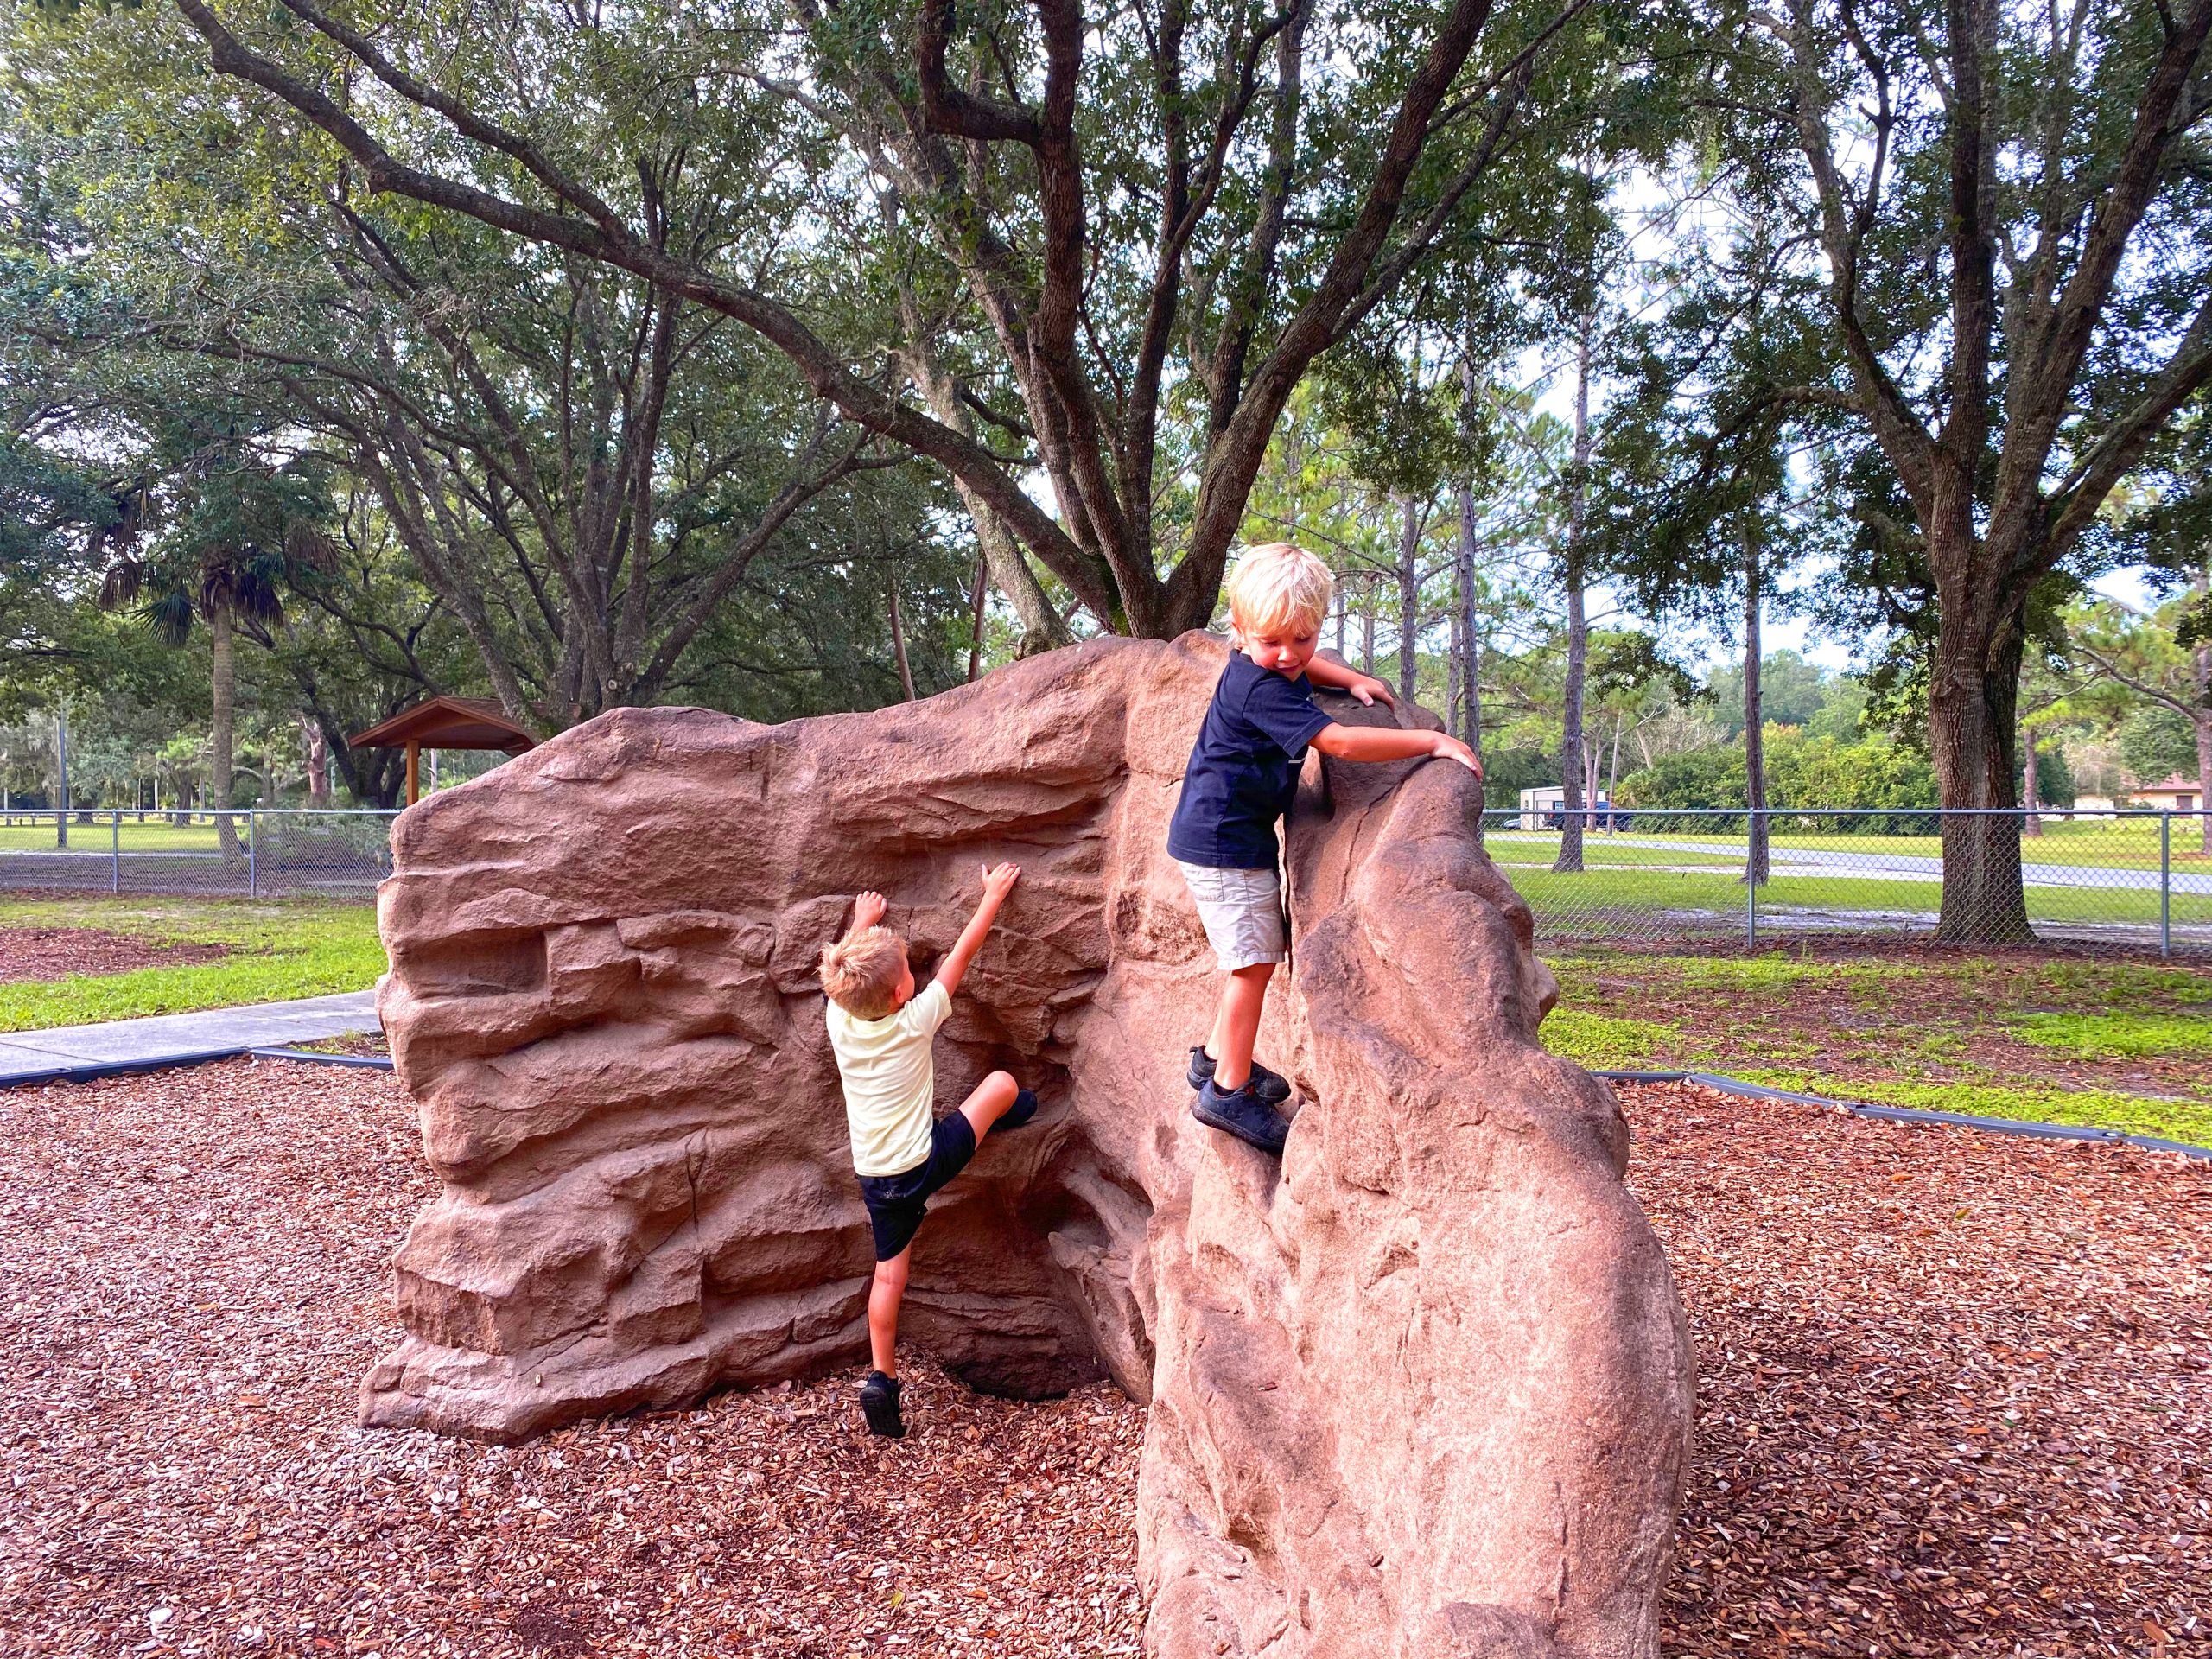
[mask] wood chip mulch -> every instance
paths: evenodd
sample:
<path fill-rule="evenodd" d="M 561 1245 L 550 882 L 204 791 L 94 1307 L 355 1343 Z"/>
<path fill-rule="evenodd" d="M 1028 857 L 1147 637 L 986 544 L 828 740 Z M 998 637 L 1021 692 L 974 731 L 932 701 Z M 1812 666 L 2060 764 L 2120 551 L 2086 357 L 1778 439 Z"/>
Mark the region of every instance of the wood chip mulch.
<path fill-rule="evenodd" d="M 922 1363 L 909 1367 L 909 1440 L 872 1443 L 858 1428 L 849 1373 L 811 1386 L 716 1397 L 696 1410 L 580 1427 L 513 1450 L 353 1427 L 353 1387 L 393 1336 L 384 1261 L 431 1187 L 402 1094 L 386 1074 L 244 1060 L 82 1086 L 0 1090 L 0 1654 L 486 1655 L 957 1655 L 1002 1659 L 1135 1653 L 1141 1640 L 1129 1529 L 1142 1413 L 1105 1389 L 1030 1407 L 977 1397 Z M 1700 1349 L 1701 1426 L 1665 1614 L 1666 1651 L 1678 1656 L 2212 1654 L 2211 1173 L 2148 1154 L 1861 1122 L 1818 1109 L 1740 1103 L 1686 1085 L 1622 1090 L 1639 1141 L 1634 1181 L 1669 1244 Z"/>
<path fill-rule="evenodd" d="M 1135 1655 L 1139 1645 L 1132 1499 L 1143 1414 L 1108 1389 L 1032 1406 L 979 1396 L 925 1364 L 906 1366 L 909 1438 L 894 1445 L 867 1437 L 852 1400 L 858 1373 L 794 1389 L 719 1396 L 696 1410 L 575 1427 L 512 1450 L 353 1427 L 354 1385 L 398 1332 L 389 1307 L 385 1258 L 435 1185 L 417 1155 L 408 1101 L 386 1073 L 243 1060 L 74 1087 L 0 1090 L 0 1655 L 232 1654 L 430 1656 L 639 1655 Z"/>
<path fill-rule="evenodd" d="M 140 969 L 186 966 L 216 960 L 230 954 L 231 947 L 220 944 L 172 943 L 92 929 L 0 926 L 0 982 L 55 980 L 75 975 L 112 975 Z"/>
<path fill-rule="evenodd" d="M 2212 1170 L 2175 1156 L 1948 1128 L 1881 1126 L 1825 1109 L 1743 1102 L 1683 1084 L 1620 1088 L 1637 1141 L 1630 1179 L 1667 1244 L 1698 1344 L 1700 1421 L 1665 1616 L 1669 1651 L 1700 1655 L 2179 1655 L 2212 1652 Z"/>

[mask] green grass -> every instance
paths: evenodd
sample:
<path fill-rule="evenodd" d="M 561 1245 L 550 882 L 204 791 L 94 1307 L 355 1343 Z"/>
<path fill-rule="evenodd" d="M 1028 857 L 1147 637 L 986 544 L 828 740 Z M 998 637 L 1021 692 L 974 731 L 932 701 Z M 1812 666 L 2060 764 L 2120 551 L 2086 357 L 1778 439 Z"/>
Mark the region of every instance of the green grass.
<path fill-rule="evenodd" d="M 1570 874 L 1517 867 L 1510 880 L 1540 919 L 1567 923 L 1609 912 L 1647 917 L 1658 925 L 1664 912 L 1732 921 L 1745 915 L 1747 897 L 1741 881 L 1729 875 L 1602 868 Z M 1941 885 L 1936 882 L 1820 875 L 1777 875 L 1760 888 L 1761 911 L 1798 910 L 1934 917 L 1941 905 Z M 2154 889 L 2031 887 L 2024 893 L 2031 920 L 2155 926 L 2159 919 L 2159 893 Z M 2177 925 L 2212 925 L 2212 893 L 2171 894 L 2171 919 Z"/>
<path fill-rule="evenodd" d="M 1658 957 L 1589 946 L 1553 959 L 1562 1003 L 1543 1027 L 1547 1047 L 1593 1070 L 1699 1070 L 1834 1097 L 1970 1114 L 2093 1125 L 2212 1147 L 2212 973 L 2102 957 L 1890 957 L 1875 950 L 1846 956 L 1796 953 L 1783 947 L 1751 957 Z"/>
<path fill-rule="evenodd" d="M 118 834 L 105 815 L 90 825 L 71 819 L 67 849 L 57 848 L 54 823 L 50 817 L 40 823 L 0 825 L 0 852 L 31 853 L 35 852 L 108 853 L 119 844 L 122 852 L 218 852 L 218 830 L 210 822 L 180 826 L 164 819 L 124 820 Z M 242 838 L 245 832 L 245 820 L 239 819 L 237 831 Z"/>
<path fill-rule="evenodd" d="M 2200 1017 L 2124 1013 L 2030 1013 L 2007 1022 L 2018 1039 L 2035 1046 L 2060 1051 L 2083 1059 L 2133 1059 L 2170 1055 L 2204 1057 L 2212 1048 L 2212 1022 Z"/>
<path fill-rule="evenodd" d="M 2161 858 L 2158 822 L 2153 818 L 2046 820 L 2043 835 L 2020 837 L 2023 859 L 2031 863 L 2056 863 L 2097 868 L 2158 869 Z M 1853 853 L 1933 858 L 1942 855 L 1941 839 L 1933 836 L 1872 835 L 1847 831 L 1832 834 L 1772 834 L 1771 847 L 1847 855 Z M 1747 839 L 1742 830 L 1718 833 L 1700 829 L 1697 818 L 1670 819 L 1655 809 L 1623 832 L 1624 840 L 1659 840 L 1705 849 L 1741 868 Z M 2176 870 L 2202 872 L 2207 868 L 2199 820 L 2193 817 L 2172 819 L 2171 856 Z M 1513 849 L 1512 856 L 1541 858 L 1547 864 L 1558 849 L 1558 833 L 1491 829 L 1485 842 Z M 1583 838 L 1586 859 L 1601 848 L 1614 855 L 1606 861 L 1627 863 L 1637 848 L 1616 846 L 1609 832 L 1591 830 Z M 1667 849 L 1640 849 L 1654 862 L 1668 862 Z"/>
<path fill-rule="evenodd" d="M 129 897 L 121 899 L 0 900 L 0 926 L 92 928 L 164 941 L 229 944 L 232 953 L 213 962 L 52 981 L 0 983 L 0 1032 L 26 1030 L 281 1000 L 368 988 L 387 966 L 371 905 L 313 899 L 259 900 Z"/>
<path fill-rule="evenodd" d="M 1751 1068 L 1728 1073 L 1742 1081 L 1854 1102 L 1969 1115 L 2117 1129 L 2202 1147 L 2212 1147 L 2212 1102 L 2158 1100 L 2095 1089 L 2063 1089 L 1970 1078 L 1939 1083 L 1840 1078 L 1820 1073 Z"/>

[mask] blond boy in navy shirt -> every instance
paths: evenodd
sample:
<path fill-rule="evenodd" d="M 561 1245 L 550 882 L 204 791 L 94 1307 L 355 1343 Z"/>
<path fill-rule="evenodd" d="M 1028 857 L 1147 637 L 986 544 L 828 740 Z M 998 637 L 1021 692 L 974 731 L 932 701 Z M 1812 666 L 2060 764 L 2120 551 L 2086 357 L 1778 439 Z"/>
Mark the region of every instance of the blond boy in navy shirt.
<path fill-rule="evenodd" d="M 1192 751 L 1168 833 L 1167 849 L 1181 868 L 1225 979 L 1211 1035 L 1192 1051 L 1187 1080 L 1197 1093 L 1191 1110 L 1198 1122 L 1280 1156 L 1287 1127 L 1274 1108 L 1289 1096 L 1287 1080 L 1253 1059 L 1253 1048 L 1274 968 L 1287 954 L 1276 828 L 1291 801 L 1307 747 L 1338 760 L 1376 762 L 1427 756 L 1447 757 L 1480 776 L 1480 766 L 1466 744 L 1440 732 L 1346 726 L 1332 721 L 1312 700 L 1314 684 L 1345 690 L 1364 704 L 1395 702 L 1382 682 L 1314 654 L 1332 594 L 1333 576 L 1319 558 L 1292 543 L 1270 543 L 1248 549 L 1227 583 L 1233 646 Z"/>

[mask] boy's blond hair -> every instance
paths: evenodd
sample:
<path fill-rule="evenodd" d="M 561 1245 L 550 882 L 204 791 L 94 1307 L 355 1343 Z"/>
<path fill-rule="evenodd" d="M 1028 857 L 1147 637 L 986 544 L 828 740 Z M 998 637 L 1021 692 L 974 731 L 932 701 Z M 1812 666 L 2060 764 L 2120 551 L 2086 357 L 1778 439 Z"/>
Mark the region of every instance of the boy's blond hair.
<path fill-rule="evenodd" d="M 1242 555 L 1226 585 L 1233 633 L 1240 636 L 1292 626 L 1318 632 L 1328 610 L 1333 590 L 1333 577 L 1327 566 L 1315 555 L 1292 543 L 1274 543 L 1250 547 Z"/>
<path fill-rule="evenodd" d="M 894 1011 L 894 999 L 906 958 L 905 944 L 888 929 L 879 925 L 842 938 L 823 948 L 820 959 L 821 977 L 827 997 L 857 1019 L 881 1019 Z"/>

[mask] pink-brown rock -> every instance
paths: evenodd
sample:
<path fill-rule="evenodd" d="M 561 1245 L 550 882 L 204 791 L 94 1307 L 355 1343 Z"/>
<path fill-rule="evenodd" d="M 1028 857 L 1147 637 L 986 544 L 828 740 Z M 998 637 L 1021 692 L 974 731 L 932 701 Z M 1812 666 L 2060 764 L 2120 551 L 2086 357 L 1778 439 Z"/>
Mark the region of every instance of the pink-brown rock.
<path fill-rule="evenodd" d="M 991 1141 L 933 1208 L 918 1238 L 902 1336 L 982 1389 L 1044 1395 L 1104 1374 L 1151 1408 L 1138 1511 L 1150 1649 L 1163 1658 L 1618 1659 L 1650 1655 L 1691 1417 L 1692 1356 L 1661 1248 L 1622 1182 L 1628 1135 L 1608 1088 L 1539 1046 L 1555 985 L 1531 953 L 1529 912 L 1479 849 L 1473 780 L 1446 762 L 1361 767 L 1311 760 L 1287 838 L 1295 956 L 1272 996 L 1260 1051 L 1294 1079 L 1301 1101 L 1281 1165 L 1192 1121 L 1185 1053 L 1209 1027 L 1217 974 L 1163 836 L 1185 758 L 1224 657 L 1220 641 L 1193 634 L 1171 645 L 1103 640 L 1031 659 L 919 704 L 765 728 L 696 709 L 609 713 L 403 817 L 379 917 L 392 962 L 379 1007 L 443 1188 L 395 1259 L 404 1342 L 364 1380 L 362 1421 L 512 1440 L 583 1416 L 664 1405 L 862 1360 L 870 1256 L 813 964 L 859 888 L 880 888 L 923 967 L 956 937 L 986 861 L 1018 860 L 1026 872 L 938 1040 L 941 1100 L 1004 1065 L 1043 1096 L 1037 1127 Z"/>

